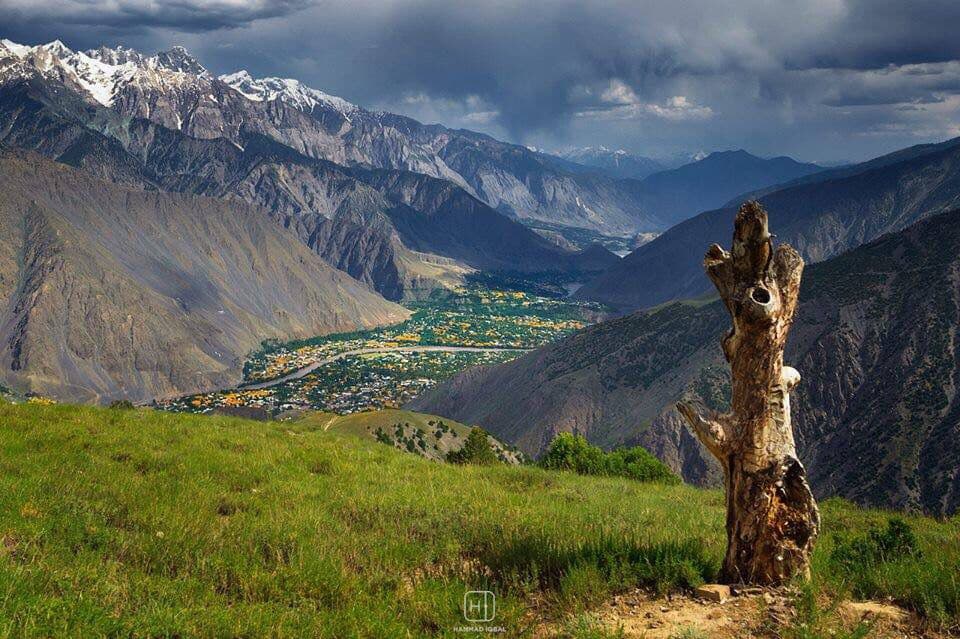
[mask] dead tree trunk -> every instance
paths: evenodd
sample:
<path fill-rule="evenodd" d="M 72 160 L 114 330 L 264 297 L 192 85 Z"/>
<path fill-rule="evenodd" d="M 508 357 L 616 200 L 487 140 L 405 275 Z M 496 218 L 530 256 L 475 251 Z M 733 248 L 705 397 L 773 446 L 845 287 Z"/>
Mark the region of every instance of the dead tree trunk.
<path fill-rule="evenodd" d="M 791 423 L 789 393 L 801 378 L 796 370 L 783 364 L 783 351 L 797 303 L 804 260 L 789 244 L 773 249 L 766 213 L 758 202 L 746 202 L 736 216 L 732 250 L 730 254 L 715 243 L 707 251 L 703 264 L 732 318 L 733 326 L 721 343 L 732 372 L 731 412 L 724 414 L 700 410 L 682 401 L 676 406 L 701 441 L 719 461 L 725 473 L 727 549 L 722 576 L 727 583 L 782 584 L 796 575 L 808 576 L 810 555 L 819 527 L 819 512 L 806 480 L 805 469 L 797 458 Z"/>

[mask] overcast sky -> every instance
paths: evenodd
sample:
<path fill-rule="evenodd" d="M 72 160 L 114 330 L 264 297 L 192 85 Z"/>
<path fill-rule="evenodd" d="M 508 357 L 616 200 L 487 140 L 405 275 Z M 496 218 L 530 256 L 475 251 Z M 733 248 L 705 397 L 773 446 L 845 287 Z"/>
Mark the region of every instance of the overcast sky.
<path fill-rule="evenodd" d="M 421 120 L 484 131 L 512 141 L 549 149 L 602 144 L 654 156 L 686 151 L 743 148 L 762 155 L 784 154 L 813 161 L 859 160 L 912 144 L 960 136 L 960 0 L 541 0 L 519 1 L 497 0 L 171 0 L 0 0 L 0 36 L 31 44 L 59 38 L 73 48 L 123 44 L 151 52 L 177 44 L 187 46 L 210 70 L 220 73 L 246 68 L 253 74 L 293 77 L 364 106 L 408 114 Z"/>

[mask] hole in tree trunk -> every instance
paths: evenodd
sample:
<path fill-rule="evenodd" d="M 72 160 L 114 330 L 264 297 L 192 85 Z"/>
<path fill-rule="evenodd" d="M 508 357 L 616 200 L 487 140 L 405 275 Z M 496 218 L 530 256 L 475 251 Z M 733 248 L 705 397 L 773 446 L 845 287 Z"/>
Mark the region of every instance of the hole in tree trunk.
<path fill-rule="evenodd" d="M 769 291 L 764 288 L 760 287 L 756 287 L 751 291 L 751 296 L 754 301 L 760 304 L 766 304 L 770 302 L 771 297 Z"/>

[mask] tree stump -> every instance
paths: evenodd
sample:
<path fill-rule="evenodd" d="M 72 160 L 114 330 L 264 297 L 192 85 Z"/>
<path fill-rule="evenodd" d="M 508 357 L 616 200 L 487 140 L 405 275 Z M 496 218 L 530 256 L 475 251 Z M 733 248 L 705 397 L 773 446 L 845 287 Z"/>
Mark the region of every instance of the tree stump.
<path fill-rule="evenodd" d="M 803 262 L 798 252 L 785 243 L 774 250 L 766 213 L 758 202 L 746 202 L 737 213 L 731 253 L 714 244 L 707 251 L 703 264 L 732 318 L 733 327 L 722 340 L 722 348 L 732 373 L 730 413 L 721 414 L 681 402 L 676 405 L 699 439 L 722 465 L 725 475 L 727 548 L 721 578 L 728 583 L 780 585 L 797 575 L 808 577 L 810 556 L 820 523 L 818 509 L 807 482 L 805 469 L 797 457 L 791 423 L 789 392 L 801 380 L 798 371 L 783 364 L 783 351 L 797 305 Z"/>

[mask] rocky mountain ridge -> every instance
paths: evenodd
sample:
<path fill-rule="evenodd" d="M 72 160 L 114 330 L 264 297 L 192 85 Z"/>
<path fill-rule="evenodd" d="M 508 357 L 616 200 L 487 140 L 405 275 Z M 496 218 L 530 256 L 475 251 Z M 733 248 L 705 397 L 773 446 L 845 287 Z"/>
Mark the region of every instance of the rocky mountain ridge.
<path fill-rule="evenodd" d="M 125 49 L 102 48 L 85 52 L 74 52 L 58 42 L 30 47 L 4 41 L 0 50 L 0 81 L 34 74 L 59 81 L 96 102 L 126 116 L 146 119 L 199 139 L 225 138 L 241 145 L 242 128 L 263 134 L 308 156 L 342 164 L 414 171 L 454 182 L 495 209 L 518 219 L 535 219 L 624 235 L 639 231 L 662 230 L 664 223 L 641 210 L 632 184 L 600 176 L 582 176 L 559 172 L 547 161 L 522 146 L 506 144 L 480 134 L 424 124 L 400 115 L 369 111 L 290 79 L 272 78 L 255 79 L 243 70 L 216 78 L 180 47 L 151 57 Z"/>

